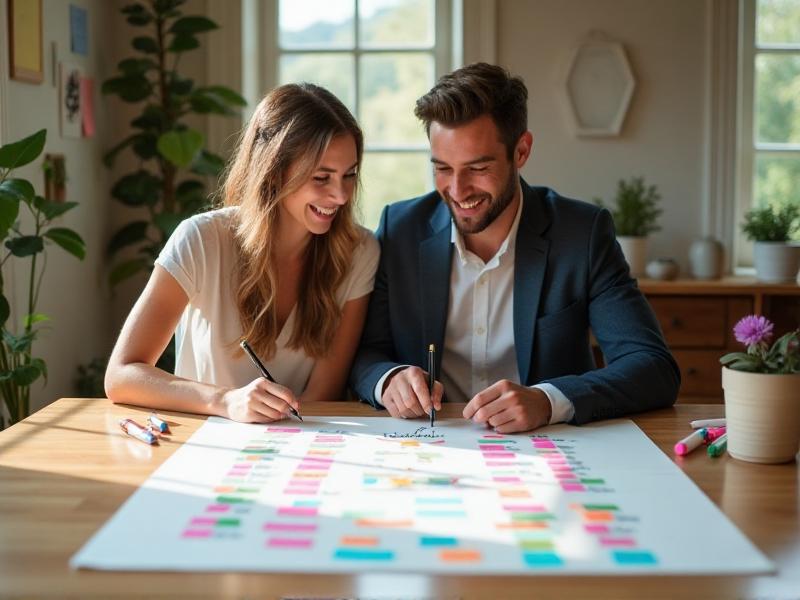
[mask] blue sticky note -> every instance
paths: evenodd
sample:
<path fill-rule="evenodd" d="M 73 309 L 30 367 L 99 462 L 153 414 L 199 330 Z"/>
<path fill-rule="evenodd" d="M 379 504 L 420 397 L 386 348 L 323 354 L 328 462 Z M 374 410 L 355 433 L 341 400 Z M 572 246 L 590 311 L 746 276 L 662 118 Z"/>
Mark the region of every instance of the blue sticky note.
<path fill-rule="evenodd" d="M 652 553 L 644 551 L 625 551 L 621 550 L 612 552 L 613 559 L 620 565 L 651 565 L 657 563 L 656 559 Z"/>
<path fill-rule="evenodd" d="M 70 45 L 72 53 L 81 55 L 88 56 L 88 14 L 86 9 L 75 5 L 69 5 L 70 31 Z"/>
<path fill-rule="evenodd" d="M 563 563 L 562 559 L 555 553 L 551 552 L 525 552 L 523 556 L 525 563 L 530 567 L 548 567 L 561 566 Z"/>
<path fill-rule="evenodd" d="M 450 547 L 457 546 L 458 543 L 456 537 L 420 536 L 420 545 L 424 547 Z"/>
<path fill-rule="evenodd" d="M 375 560 L 382 561 L 389 561 L 394 559 L 394 552 L 390 551 L 382 550 L 356 549 L 340 548 L 335 551 L 334 556 L 335 559 L 351 560 L 366 560 L 371 561 Z"/>

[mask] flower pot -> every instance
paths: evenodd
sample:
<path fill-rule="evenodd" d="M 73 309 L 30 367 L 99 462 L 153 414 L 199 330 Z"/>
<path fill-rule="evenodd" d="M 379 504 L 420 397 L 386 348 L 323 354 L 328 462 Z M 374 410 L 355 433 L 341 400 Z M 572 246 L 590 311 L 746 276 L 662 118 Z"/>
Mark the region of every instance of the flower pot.
<path fill-rule="evenodd" d="M 633 277 L 640 277 L 644 275 L 647 259 L 647 237 L 619 236 L 617 238 L 624 256 L 630 267 L 630 272 Z"/>
<path fill-rule="evenodd" d="M 759 463 L 782 463 L 794 460 L 800 448 L 800 374 L 768 374 L 744 372 L 723 367 L 722 372 L 728 440 L 727 449 L 731 456 L 740 460 Z"/>
<path fill-rule="evenodd" d="M 704 238 L 694 241 L 690 247 L 689 253 L 690 269 L 692 276 L 697 279 L 719 279 L 723 270 L 724 249 L 721 242 L 711 237 L 704 237 Z"/>
<path fill-rule="evenodd" d="M 754 242 L 754 261 L 757 278 L 761 281 L 769 283 L 783 283 L 795 281 L 800 267 L 800 245 L 783 242 Z"/>

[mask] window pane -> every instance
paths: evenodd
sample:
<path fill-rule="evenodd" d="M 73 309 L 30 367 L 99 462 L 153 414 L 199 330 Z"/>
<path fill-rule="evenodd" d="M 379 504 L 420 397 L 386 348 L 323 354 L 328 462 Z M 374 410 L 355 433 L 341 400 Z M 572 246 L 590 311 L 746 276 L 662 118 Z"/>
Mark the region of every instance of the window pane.
<path fill-rule="evenodd" d="M 800 43 L 800 2 L 796 0 L 759 0 L 757 6 L 757 29 L 756 36 L 757 44 L 795 44 Z"/>
<path fill-rule="evenodd" d="M 755 114 L 757 142 L 788 143 L 800 143 L 800 54 L 794 55 L 759 54 L 756 58 L 756 116 Z"/>
<path fill-rule="evenodd" d="M 354 0 L 304 0 L 300 3 L 296 0 L 280 0 L 278 12 L 279 16 L 279 45 L 283 48 L 352 48 L 354 44 Z"/>
<path fill-rule="evenodd" d="M 354 113 L 354 57 L 349 54 L 333 54 L 316 53 L 312 54 L 282 54 L 279 63 L 279 83 L 311 82 L 324 87 L 334 94 Z"/>
<path fill-rule="evenodd" d="M 400 153 L 365 152 L 361 173 L 361 184 L 360 203 L 363 225 L 373 230 L 377 227 L 381 212 L 384 206 L 393 202 L 421 195 L 433 189 L 429 152 Z"/>
<path fill-rule="evenodd" d="M 800 204 L 800 162 L 800 152 L 795 156 L 778 156 L 763 154 L 758 154 L 756 158 L 756 165 L 754 187 L 754 205 L 759 206 L 782 204 L 789 202 Z"/>
<path fill-rule="evenodd" d="M 359 4 L 360 44 L 366 47 L 392 47 L 421 46 L 432 47 L 434 43 L 434 0 L 361 0 Z"/>
<path fill-rule="evenodd" d="M 423 53 L 401 54 L 382 53 L 362 55 L 360 66 L 360 120 L 368 145 L 389 145 L 426 144 L 426 137 L 423 127 L 413 114 L 416 99 L 429 90 L 433 83 L 434 69 L 432 55 Z"/>

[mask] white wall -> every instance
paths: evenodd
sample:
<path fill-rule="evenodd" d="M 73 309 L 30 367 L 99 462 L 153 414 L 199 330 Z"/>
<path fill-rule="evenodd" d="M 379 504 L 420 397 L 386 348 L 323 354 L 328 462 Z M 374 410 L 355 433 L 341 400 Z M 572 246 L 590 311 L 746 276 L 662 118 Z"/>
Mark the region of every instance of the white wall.
<path fill-rule="evenodd" d="M 39 381 L 31 389 L 33 411 L 60 397 L 73 395 L 73 380 L 77 365 L 107 352 L 109 346 L 108 301 L 102 286 L 104 268 L 102 250 L 107 234 L 107 203 L 108 177 L 101 165 L 108 115 L 99 93 L 99 84 L 107 70 L 103 49 L 107 46 L 108 3 L 103 0 L 46 0 L 43 4 L 44 82 L 36 84 L 4 80 L 2 142 L 15 141 L 45 127 L 48 133 L 45 151 L 64 154 L 66 158 L 67 182 L 67 200 L 79 202 L 79 206 L 59 219 L 58 225 L 72 228 L 82 236 L 87 245 L 87 258 L 82 262 L 51 244 L 47 251 L 47 265 L 37 311 L 51 316 L 34 348 L 34 354 L 48 362 L 49 381 L 45 389 Z M 53 81 L 52 41 L 56 43 L 58 59 L 81 65 L 85 74 L 95 78 L 96 137 L 76 139 L 62 137 L 59 130 L 58 105 L 58 88 Z M 12 317 L 18 324 L 26 311 L 29 259 L 13 259 L 4 270 L 7 292 L 12 302 Z M 89 56 L 71 54 L 69 42 L 69 3 L 87 8 L 89 21 Z M 42 156 L 37 161 L 19 170 L 17 175 L 31 180 L 38 194 L 43 194 Z M 3 1 L 1 8 L 6 15 L 7 7 Z M 1 42 L 6 45 L 5 28 Z M 1 76 L 7 77 L 8 70 L 4 69 Z M 23 219 L 23 228 L 29 221 Z"/>
<path fill-rule="evenodd" d="M 681 260 L 683 274 L 687 273 L 687 247 L 700 233 L 704 183 L 703 161 L 704 130 L 706 2 L 698 0 L 670 0 L 666 3 L 637 0 L 497 0 L 497 62 L 524 78 L 529 90 L 529 123 L 535 137 L 534 153 L 523 173 L 530 183 L 552 186 L 564 195 L 590 200 L 595 196 L 611 199 L 619 178 L 643 175 L 648 183 L 657 184 L 663 197 L 662 231 L 652 235 L 650 257 L 670 256 Z M 598 30 L 624 44 L 638 84 L 621 135 L 614 138 L 576 138 L 570 131 L 558 90 L 573 47 L 591 30 Z"/>

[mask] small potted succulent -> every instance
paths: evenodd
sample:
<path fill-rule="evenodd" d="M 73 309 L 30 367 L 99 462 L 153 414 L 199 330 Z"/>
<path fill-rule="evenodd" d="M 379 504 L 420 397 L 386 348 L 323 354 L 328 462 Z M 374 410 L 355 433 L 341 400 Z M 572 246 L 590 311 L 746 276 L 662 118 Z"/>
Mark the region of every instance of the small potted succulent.
<path fill-rule="evenodd" d="M 800 205 L 787 203 L 780 206 L 766 206 L 752 209 L 745 214 L 742 230 L 746 237 L 754 243 L 754 261 L 757 279 L 769 283 L 783 283 L 795 281 L 800 267 L 800 245 L 791 242 L 793 235 L 800 226 Z"/>
<path fill-rule="evenodd" d="M 800 329 L 788 332 L 772 344 L 774 324 L 763 316 L 751 315 L 743 318 L 734 326 L 734 334 L 737 340 L 746 346 L 746 352 L 735 352 L 727 354 L 721 358 L 728 440 L 728 452 L 735 458 L 749 462 L 766 463 L 779 463 L 794 460 L 800 447 L 800 349 Z"/>
<path fill-rule="evenodd" d="M 614 222 L 618 242 L 630 267 L 631 275 L 636 277 L 644 275 L 647 262 L 647 236 L 651 233 L 661 230 L 656 221 L 663 211 L 657 206 L 661 198 L 655 185 L 646 186 L 643 177 L 634 177 L 627 181 L 619 180 L 615 201 L 616 207 L 610 209 Z M 605 206 L 601 198 L 595 198 L 595 202 L 600 206 Z"/>

